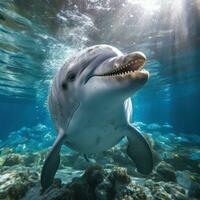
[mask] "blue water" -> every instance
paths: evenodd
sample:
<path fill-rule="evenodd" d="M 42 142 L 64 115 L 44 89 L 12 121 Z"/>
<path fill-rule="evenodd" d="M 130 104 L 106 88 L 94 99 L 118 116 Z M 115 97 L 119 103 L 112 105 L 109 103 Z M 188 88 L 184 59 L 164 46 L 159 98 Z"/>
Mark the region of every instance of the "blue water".
<path fill-rule="evenodd" d="M 91 45 L 105 43 L 115 46 L 125 53 L 136 51 L 142 51 L 147 55 L 148 61 L 145 68 L 150 72 L 151 77 L 146 86 L 137 93 L 132 99 L 134 103 L 134 124 L 143 131 L 148 133 L 163 149 L 161 155 L 168 158 L 179 149 L 179 153 L 186 153 L 189 159 L 200 160 L 200 153 L 199 149 L 200 143 L 200 60 L 200 3 L 196 0 L 160 1 L 156 0 L 150 1 L 146 0 L 142 1 L 131 0 L 71 1 L 58 0 L 54 1 L 46 1 L 40 0 L 29 3 L 25 0 L 1 0 L 0 5 L 0 125 L 0 147 L 10 147 L 19 152 L 38 150 L 48 147 L 54 142 L 55 134 L 49 115 L 47 107 L 47 96 L 52 79 L 56 72 L 70 56 L 82 49 Z"/>

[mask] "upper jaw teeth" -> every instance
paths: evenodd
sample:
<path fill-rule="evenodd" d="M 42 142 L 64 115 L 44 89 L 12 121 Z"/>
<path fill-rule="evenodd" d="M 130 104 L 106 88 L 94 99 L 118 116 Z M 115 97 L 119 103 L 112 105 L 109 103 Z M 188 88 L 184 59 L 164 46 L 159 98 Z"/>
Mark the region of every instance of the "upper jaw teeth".
<path fill-rule="evenodd" d="M 122 67 L 117 67 L 117 68 L 109 72 L 103 74 L 100 76 L 122 76 L 130 74 L 134 74 L 136 70 L 137 71 L 140 71 L 143 67 L 144 63 L 144 59 L 137 59 L 135 60 L 130 61 L 126 64 L 121 66 Z"/>

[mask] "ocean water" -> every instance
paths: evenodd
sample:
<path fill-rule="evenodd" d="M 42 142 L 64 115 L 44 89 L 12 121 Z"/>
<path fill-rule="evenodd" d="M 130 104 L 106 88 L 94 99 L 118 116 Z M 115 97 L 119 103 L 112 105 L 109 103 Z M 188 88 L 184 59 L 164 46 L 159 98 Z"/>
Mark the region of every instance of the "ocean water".
<path fill-rule="evenodd" d="M 146 85 L 131 98 L 134 104 L 133 124 L 153 141 L 155 150 L 163 160 L 173 166 L 175 171 L 179 174 L 188 171 L 196 184 L 200 184 L 200 0 L 169 0 L 165 1 L 159 0 L 98 0 L 57 0 L 53 1 L 45 0 L 30 1 L 24 0 L 0 0 L 0 154 L 2 158 L 10 154 L 20 155 L 36 153 L 46 150 L 52 146 L 56 136 L 48 111 L 47 98 L 53 77 L 66 60 L 84 48 L 98 44 L 108 44 L 118 48 L 125 53 L 136 51 L 144 52 L 148 60 L 144 68 L 150 72 L 150 78 Z M 177 182 L 185 186 L 186 179 L 182 180 L 178 175 Z M 3 165 L 0 158 L 0 173 L 3 173 Z M 65 148 L 63 152 L 70 153 L 71 149 Z M 0 194 L 2 183 L 0 177 Z M 190 190 L 190 186 L 186 185 L 186 189 Z"/>

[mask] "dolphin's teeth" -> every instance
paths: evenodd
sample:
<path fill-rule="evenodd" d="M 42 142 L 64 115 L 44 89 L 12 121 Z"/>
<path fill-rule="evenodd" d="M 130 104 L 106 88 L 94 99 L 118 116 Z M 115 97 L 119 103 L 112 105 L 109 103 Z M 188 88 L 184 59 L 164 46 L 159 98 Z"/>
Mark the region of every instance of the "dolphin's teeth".
<path fill-rule="evenodd" d="M 134 71 L 137 71 L 142 69 L 144 64 L 144 63 L 143 59 L 134 59 L 136 60 L 129 61 L 127 64 L 119 66 L 120 65 L 114 65 L 115 68 L 109 72 L 107 73 L 102 74 L 102 76 L 120 76 L 125 77 L 123 76 L 132 75 L 136 73 Z M 135 70 L 134 69 L 135 67 Z"/>

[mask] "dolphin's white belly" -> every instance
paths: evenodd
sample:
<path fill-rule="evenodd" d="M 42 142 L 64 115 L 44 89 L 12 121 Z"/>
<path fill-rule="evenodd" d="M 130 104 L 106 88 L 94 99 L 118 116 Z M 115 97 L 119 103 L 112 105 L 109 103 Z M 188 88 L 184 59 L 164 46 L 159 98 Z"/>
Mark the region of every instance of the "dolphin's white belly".
<path fill-rule="evenodd" d="M 92 112 L 87 109 L 83 108 L 79 108 L 78 112 L 75 113 L 66 132 L 67 138 L 67 144 L 72 148 L 80 152 L 87 153 L 95 153 L 103 151 L 108 149 L 112 147 L 118 143 L 123 136 L 125 124 L 126 124 L 125 118 L 123 115 L 123 110 L 119 109 L 118 111 L 113 112 L 105 109 L 103 110 L 96 110 Z"/>

